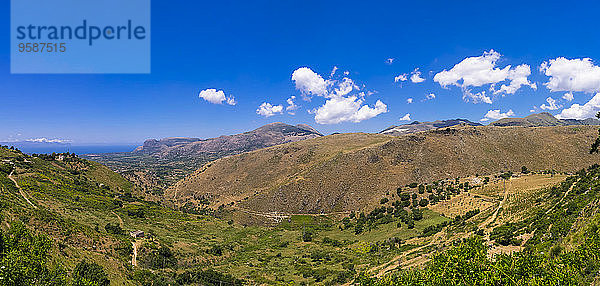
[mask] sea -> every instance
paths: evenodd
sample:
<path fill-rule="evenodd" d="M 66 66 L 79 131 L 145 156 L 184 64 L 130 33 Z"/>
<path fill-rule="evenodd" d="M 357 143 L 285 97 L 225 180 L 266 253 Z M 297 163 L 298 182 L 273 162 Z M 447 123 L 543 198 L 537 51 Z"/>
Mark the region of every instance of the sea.
<path fill-rule="evenodd" d="M 18 149 L 27 154 L 41 154 L 62 153 L 67 152 L 74 153 L 79 155 L 88 154 L 113 153 L 130 152 L 142 144 L 107 145 L 81 145 L 59 144 L 21 144 L 17 142 L 11 143 L 0 143 L 0 145 L 4 145 L 13 146 Z"/>

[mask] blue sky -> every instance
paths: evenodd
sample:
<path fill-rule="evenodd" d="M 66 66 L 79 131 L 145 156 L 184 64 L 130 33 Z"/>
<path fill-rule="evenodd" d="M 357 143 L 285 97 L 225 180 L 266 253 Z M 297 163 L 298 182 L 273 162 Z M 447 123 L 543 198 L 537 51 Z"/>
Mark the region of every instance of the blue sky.
<path fill-rule="evenodd" d="M 93 75 L 10 75 L 10 18 L 4 16 L 0 20 L 5 29 L 0 30 L 0 141 L 39 138 L 70 140 L 73 144 L 96 143 L 135 143 L 150 138 L 176 136 L 211 137 L 242 132 L 273 122 L 306 123 L 325 133 L 340 132 L 376 132 L 390 126 L 409 122 L 399 120 L 409 112 L 411 120 L 425 121 L 460 117 L 479 122 L 487 113 L 493 117 L 510 115 L 520 117 L 543 111 L 560 114 L 574 104 L 580 105 L 562 114 L 573 116 L 586 116 L 600 109 L 594 97 L 600 90 L 600 34 L 597 28 L 597 12 L 600 5 L 592 1 L 504 1 L 498 2 L 482 1 L 303 1 L 166 1 L 152 0 L 152 73 L 136 75 L 103 74 Z M 325 80 L 327 90 L 320 93 L 301 87 L 312 79 L 309 73 L 299 81 L 292 81 L 292 74 L 305 66 Z M 359 113 L 350 111 L 346 116 L 337 117 L 322 109 L 320 123 L 314 119 L 328 100 L 333 111 L 340 101 L 369 107 Z M 235 105 L 211 103 L 199 97 L 200 91 L 207 89 L 222 90 L 226 98 L 235 97 Z M 334 93 L 346 76 L 357 86 L 348 93 Z M 275 115 L 267 117 L 256 113 L 259 106 L 265 102 L 275 106 Z M 475 103 L 464 95 L 484 92 L 491 103 Z M 517 84 L 522 79 L 526 82 L 512 93 L 500 92 L 501 85 Z M 418 67 L 424 82 L 415 83 L 410 80 L 411 74 Z M 516 67 L 527 64 L 531 75 L 520 77 Z M 291 115 L 286 109 L 291 95 L 297 108 Z M 3 1 L 0 8 L 5 16 L 10 14 L 9 1 Z M 393 78 L 407 73 L 407 80 L 395 82 Z M 474 58 L 455 70 L 451 69 L 468 58 Z M 339 68 L 331 79 L 330 74 L 334 67 Z M 554 105 L 547 102 L 548 96 L 555 100 Z M 435 75 L 447 70 L 446 77 Z M 433 92 L 435 99 L 424 100 Z M 540 65 L 545 62 L 546 69 L 540 71 Z M 493 67 L 486 68 L 492 59 Z"/>

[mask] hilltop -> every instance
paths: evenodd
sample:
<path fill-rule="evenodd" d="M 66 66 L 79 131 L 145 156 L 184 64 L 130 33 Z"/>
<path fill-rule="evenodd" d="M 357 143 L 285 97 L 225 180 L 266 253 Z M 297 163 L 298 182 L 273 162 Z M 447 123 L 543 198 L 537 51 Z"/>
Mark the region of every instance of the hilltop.
<path fill-rule="evenodd" d="M 255 211 L 293 213 L 328 213 L 360 209 L 375 204 L 380 196 L 404 185 L 479 174 L 490 174 L 502 171 L 517 171 L 523 166 L 535 169 L 551 169 L 568 172 L 596 163 L 600 156 L 588 154 L 590 144 L 597 135 L 597 128 L 589 126 L 568 126 L 539 128 L 474 126 L 468 127 L 437 129 L 398 137 L 375 134 L 340 134 L 281 145 L 220 159 L 206 165 L 168 189 L 164 196 L 179 206 L 208 200 L 212 206 L 234 204 L 239 207 Z"/>
<path fill-rule="evenodd" d="M 552 114 L 545 112 L 537 114 L 533 114 L 523 118 L 506 118 L 490 123 L 490 126 L 495 126 L 502 127 L 511 126 L 534 127 L 563 126 L 576 125 L 600 125 L 600 120 L 593 118 L 589 118 L 584 120 L 572 119 L 559 119 L 555 118 Z"/>
<path fill-rule="evenodd" d="M 442 128 L 450 127 L 458 125 L 473 126 L 480 126 L 483 124 L 473 122 L 465 119 L 452 119 L 448 120 L 438 120 L 431 122 L 423 122 L 415 121 L 411 123 L 389 127 L 378 133 L 382 134 L 391 135 L 397 136 L 435 129 Z"/>

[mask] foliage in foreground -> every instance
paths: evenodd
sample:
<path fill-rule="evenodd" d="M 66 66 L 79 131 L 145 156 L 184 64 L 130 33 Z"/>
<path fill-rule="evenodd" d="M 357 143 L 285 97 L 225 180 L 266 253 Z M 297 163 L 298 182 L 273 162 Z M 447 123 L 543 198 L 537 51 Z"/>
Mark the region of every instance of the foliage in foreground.
<path fill-rule="evenodd" d="M 476 236 L 462 241 L 448 250 L 435 255 L 432 260 L 428 262 L 424 269 L 413 269 L 401 270 L 393 274 L 380 279 L 370 278 L 364 275 L 358 278 L 357 282 L 361 285 L 377 286 L 382 285 L 589 285 L 600 268 L 600 230 L 594 225 L 587 231 L 585 241 L 572 251 L 561 254 L 528 251 L 518 252 L 510 255 L 502 254 L 490 258 L 487 253 L 487 248 L 482 239 Z"/>
<path fill-rule="evenodd" d="M 67 275 L 65 269 L 58 265 L 52 263 L 50 253 L 52 246 L 52 240 L 45 235 L 36 235 L 31 233 L 23 223 L 19 222 L 13 222 L 6 233 L 0 228 L 0 286 L 8 285 L 12 286 L 29 285 L 68 285 L 67 280 Z M 89 263 L 85 261 L 81 261 L 75 268 L 72 278 L 72 286 L 106 286 L 110 285 L 110 281 L 102 267 L 95 263 Z"/>

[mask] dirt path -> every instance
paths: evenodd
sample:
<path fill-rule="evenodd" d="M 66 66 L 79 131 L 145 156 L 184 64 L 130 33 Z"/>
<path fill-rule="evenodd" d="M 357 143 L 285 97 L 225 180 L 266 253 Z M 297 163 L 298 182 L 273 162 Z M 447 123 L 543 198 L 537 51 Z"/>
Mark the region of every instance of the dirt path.
<path fill-rule="evenodd" d="M 503 198 L 500 202 L 497 208 L 493 214 L 487 219 L 479 225 L 480 228 L 484 227 L 488 227 L 487 226 L 495 221 L 497 217 L 499 212 L 502 208 L 508 196 L 508 188 L 510 188 L 510 186 L 507 188 L 505 185 L 504 190 Z M 510 185 L 510 180 L 508 180 L 508 181 Z"/>
<path fill-rule="evenodd" d="M 137 266 L 137 246 L 136 241 L 133 241 L 132 244 L 133 249 L 132 262 L 131 262 L 133 266 Z"/>
<path fill-rule="evenodd" d="M 14 170 L 12 170 L 8 177 L 15 185 L 18 189 L 21 196 L 33 207 L 37 209 L 37 206 L 32 203 L 27 197 L 25 193 L 22 189 L 18 184 L 17 182 L 12 176 L 14 172 Z"/>
<path fill-rule="evenodd" d="M 111 211 L 118 219 L 119 223 L 121 228 L 124 228 L 124 223 L 122 219 L 116 212 L 112 211 Z"/>
<path fill-rule="evenodd" d="M 577 182 L 578 181 L 574 182 L 563 196 L 559 202 L 552 207 L 546 211 L 546 214 L 550 213 L 554 208 L 562 203 L 566 197 L 570 192 L 573 188 Z"/>

